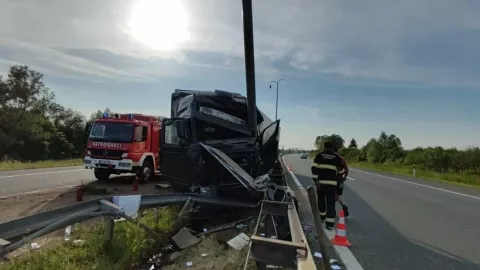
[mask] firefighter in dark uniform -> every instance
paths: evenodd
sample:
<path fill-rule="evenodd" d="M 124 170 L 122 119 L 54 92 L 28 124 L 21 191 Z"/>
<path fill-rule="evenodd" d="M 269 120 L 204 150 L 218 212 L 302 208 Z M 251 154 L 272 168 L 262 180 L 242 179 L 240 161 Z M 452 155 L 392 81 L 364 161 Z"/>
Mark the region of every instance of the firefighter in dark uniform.
<path fill-rule="evenodd" d="M 317 195 L 319 211 L 322 221 L 325 221 L 326 228 L 330 230 L 334 228 L 336 213 L 335 208 L 335 204 L 338 186 L 339 186 L 339 180 L 338 172 L 344 169 L 348 170 L 344 160 L 334 151 L 336 147 L 330 142 L 328 141 L 324 143 L 324 151 L 315 156 L 311 169 L 317 189 Z"/>

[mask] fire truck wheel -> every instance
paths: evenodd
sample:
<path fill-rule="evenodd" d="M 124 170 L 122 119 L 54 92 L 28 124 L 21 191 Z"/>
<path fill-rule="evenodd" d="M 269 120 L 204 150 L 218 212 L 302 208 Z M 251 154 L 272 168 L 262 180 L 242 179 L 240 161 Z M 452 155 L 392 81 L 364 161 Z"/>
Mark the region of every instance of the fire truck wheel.
<path fill-rule="evenodd" d="M 102 169 L 95 169 L 94 172 L 95 178 L 100 181 L 104 181 L 108 180 L 110 176 L 110 172 L 106 170 Z"/>
<path fill-rule="evenodd" d="M 154 166 L 152 162 L 148 160 L 145 160 L 143 163 L 140 173 L 139 178 L 142 183 L 145 183 L 149 181 L 153 176 L 155 172 L 154 170 Z"/>

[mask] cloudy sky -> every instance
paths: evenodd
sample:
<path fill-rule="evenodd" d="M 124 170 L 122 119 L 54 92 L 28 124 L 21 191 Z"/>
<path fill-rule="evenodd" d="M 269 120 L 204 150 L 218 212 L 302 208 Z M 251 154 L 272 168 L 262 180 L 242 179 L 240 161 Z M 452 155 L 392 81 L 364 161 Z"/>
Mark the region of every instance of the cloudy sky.
<path fill-rule="evenodd" d="M 280 83 L 279 116 L 282 120 L 281 143 L 286 147 L 312 148 L 316 135 L 338 133 L 348 140 L 355 136 L 360 145 L 384 131 L 398 135 L 406 148 L 435 145 L 465 147 L 479 144 L 480 122 L 480 60 L 480 2 L 475 0 L 366 0 L 360 1 L 326 0 L 253 0 L 254 13 L 257 101 L 260 108 L 273 118 L 275 114 L 275 91 L 269 88 L 269 80 L 286 79 Z M 26 64 L 45 74 L 45 81 L 55 93 L 59 102 L 88 115 L 95 110 L 110 107 L 116 111 L 168 115 L 170 94 L 175 89 L 226 90 L 245 93 L 241 0 L 0 0 L 0 74 L 4 74 L 13 64 Z"/>

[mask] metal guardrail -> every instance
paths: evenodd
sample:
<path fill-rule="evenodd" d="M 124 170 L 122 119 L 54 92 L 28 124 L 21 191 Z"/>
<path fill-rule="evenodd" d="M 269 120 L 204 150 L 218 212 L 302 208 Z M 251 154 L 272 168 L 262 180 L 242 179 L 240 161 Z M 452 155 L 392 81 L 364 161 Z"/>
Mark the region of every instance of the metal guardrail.
<path fill-rule="evenodd" d="M 112 202 L 113 196 L 106 197 L 78 203 L 19 219 L 0 224 L 0 239 L 7 240 L 7 242 L 12 242 L 33 235 L 39 237 L 57 230 L 61 228 L 99 216 L 112 216 L 112 211 L 102 211 L 104 208 L 104 201 Z M 198 203 L 224 206 L 229 207 L 256 208 L 261 203 L 247 203 L 225 198 L 210 197 L 197 194 L 183 194 L 141 195 L 140 209 L 151 208 L 174 204 L 184 203 L 188 200 Z M 4 252 L 10 244 L 6 244 L 0 251 L 0 257 Z M 116 212 L 117 217 L 120 214 Z"/>

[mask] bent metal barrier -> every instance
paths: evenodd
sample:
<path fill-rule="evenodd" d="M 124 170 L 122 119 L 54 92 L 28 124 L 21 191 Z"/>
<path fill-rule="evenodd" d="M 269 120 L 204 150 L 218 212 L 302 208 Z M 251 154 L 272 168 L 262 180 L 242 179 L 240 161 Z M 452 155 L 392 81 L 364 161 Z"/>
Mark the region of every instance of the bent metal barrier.
<path fill-rule="evenodd" d="M 264 200 L 257 203 L 247 203 L 236 200 L 208 196 L 196 194 L 185 193 L 183 194 L 141 195 L 140 209 L 152 208 L 176 204 L 187 204 L 194 203 L 244 208 L 260 208 L 259 217 L 255 231 L 250 240 L 248 259 L 253 260 L 261 264 L 271 264 L 291 267 L 295 265 L 299 269 L 316 269 L 306 238 L 304 234 L 293 198 L 289 201 L 274 201 Z M 120 207 L 112 202 L 113 196 L 108 196 L 102 198 L 83 202 L 11 221 L 0 224 L 0 258 L 29 242 L 34 239 L 74 224 L 98 217 L 123 217 L 132 222 L 137 222 L 123 213 Z M 258 226 L 260 218 L 275 220 L 276 217 L 284 217 L 288 223 L 289 234 L 291 235 L 291 242 L 258 235 Z M 109 219 L 106 236 L 113 234 L 113 219 Z M 286 177 L 282 169 L 281 178 Z M 144 228 L 147 232 L 150 228 Z M 154 234 L 154 230 L 148 232 Z"/>

